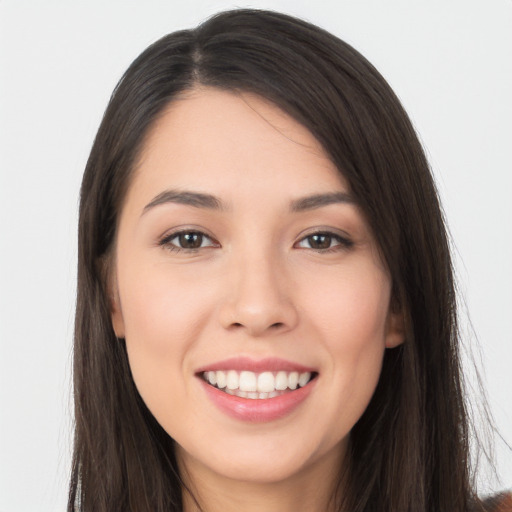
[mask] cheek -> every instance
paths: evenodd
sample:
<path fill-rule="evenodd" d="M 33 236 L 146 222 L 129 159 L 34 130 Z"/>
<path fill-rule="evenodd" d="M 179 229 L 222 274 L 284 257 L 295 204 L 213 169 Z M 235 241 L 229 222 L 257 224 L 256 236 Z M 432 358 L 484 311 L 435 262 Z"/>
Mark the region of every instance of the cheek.
<path fill-rule="evenodd" d="M 330 344 L 333 350 L 340 350 L 352 348 L 357 351 L 358 347 L 364 350 L 365 345 L 384 344 L 385 340 L 387 318 L 390 298 L 390 284 L 385 274 L 377 268 L 367 266 L 350 272 L 341 272 L 337 275 L 327 275 L 322 279 L 317 276 L 315 283 L 315 293 L 310 295 L 308 300 L 311 320 L 323 331 L 326 337 L 326 342 Z"/>
<path fill-rule="evenodd" d="M 208 289 L 199 278 L 194 279 L 185 272 L 170 272 L 165 264 L 157 264 L 133 271 L 127 271 L 134 266 L 127 264 L 127 270 L 120 278 L 124 286 L 120 289 L 121 307 L 125 323 L 127 341 L 135 345 L 139 345 L 152 352 L 157 359 L 177 354 L 176 349 L 194 337 L 194 332 L 199 329 L 203 320 L 202 312 L 208 308 L 208 304 L 213 302 Z"/>
<path fill-rule="evenodd" d="M 139 392 L 148 407 L 161 423 L 165 423 L 165 418 L 171 409 L 180 406 L 179 401 L 184 395 L 185 373 L 191 369 L 187 367 L 187 355 L 197 340 L 206 320 L 206 313 L 214 302 L 208 287 L 196 285 L 197 280 L 192 279 L 185 273 L 171 272 L 162 264 L 135 267 L 132 262 L 127 261 L 124 267 L 122 263 L 118 265 L 122 314 L 124 319 L 127 352 L 133 377 Z"/>
<path fill-rule="evenodd" d="M 322 289 L 324 293 L 316 295 L 316 300 L 310 301 L 310 322 L 329 358 L 328 374 L 332 393 L 323 395 L 322 409 L 332 411 L 331 421 L 336 427 L 336 435 L 346 435 L 361 416 L 369 403 L 379 379 L 385 347 L 386 327 L 390 293 L 390 286 L 386 277 L 382 272 L 370 268 L 360 272 L 337 276 L 323 282 L 317 280 L 318 290 Z"/>

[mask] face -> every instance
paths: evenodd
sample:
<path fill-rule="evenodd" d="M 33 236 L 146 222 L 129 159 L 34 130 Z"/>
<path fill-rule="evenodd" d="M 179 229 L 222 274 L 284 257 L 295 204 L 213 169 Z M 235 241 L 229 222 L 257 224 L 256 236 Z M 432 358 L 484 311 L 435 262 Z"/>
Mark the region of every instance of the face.
<path fill-rule="evenodd" d="M 340 463 L 350 431 L 368 405 L 379 377 L 384 350 L 403 341 L 398 315 L 390 311 L 390 279 L 366 222 L 342 177 L 311 133 L 273 105 L 251 94 L 237 94 L 205 88 L 191 91 L 174 101 L 150 132 L 122 208 L 116 241 L 112 320 L 117 336 L 125 338 L 132 374 L 140 394 L 155 418 L 176 442 L 178 461 L 190 471 L 218 477 L 262 482 L 279 481 L 322 467 L 325 473 Z"/>

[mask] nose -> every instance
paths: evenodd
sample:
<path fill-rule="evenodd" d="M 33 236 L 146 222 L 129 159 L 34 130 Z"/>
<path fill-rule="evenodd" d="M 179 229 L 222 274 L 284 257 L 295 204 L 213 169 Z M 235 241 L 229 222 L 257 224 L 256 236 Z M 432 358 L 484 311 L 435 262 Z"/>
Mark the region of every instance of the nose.
<path fill-rule="evenodd" d="M 226 280 L 227 292 L 220 308 L 220 322 L 224 328 L 232 330 L 243 330 L 250 336 L 259 337 L 274 333 L 286 332 L 294 328 L 298 321 L 298 313 L 293 300 L 293 287 L 282 268 L 272 258 L 252 255 L 251 257 L 241 259 L 231 264 L 228 272 L 229 276 Z"/>

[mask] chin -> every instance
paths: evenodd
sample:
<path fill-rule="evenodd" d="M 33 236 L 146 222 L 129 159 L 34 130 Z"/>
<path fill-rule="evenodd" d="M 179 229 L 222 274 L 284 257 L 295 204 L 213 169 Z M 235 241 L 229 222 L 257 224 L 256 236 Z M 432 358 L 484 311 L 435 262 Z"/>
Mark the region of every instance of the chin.
<path fill-rule="evenodd" d="M 232 458 L 228 465 L 222 464 L 212 465 L 209 469 L 223 478 L 255 484 L 267 484 L 283 482 L 292 478 L 301 472 L 304 468 L 305 462 L 292 459 L 283 460 L 282 454 L 279 458 L 282 460 L 276 460 L 274 455 L 270 455 L 264 458 L 260 457 L 254 457 Z"/>
<path fill-rule="evenodd" d="M 269 484 L 283 482 L 306 475 L 316 467 L 322 467 L 324 462 L 334 463 L 331 458 L 340 459 L 343 452 L 341 444 L 328 447 L 320 443 L 310 442 L 302 435 L 299 440 L 289 435 L 288 443 L 280 437 L 273 439 L 271 435 L 262 440 L 261 434 L 250 439 L 244 436 L 237 441 L 233 438 L 227 443 L 217 443 L 214 450 L 205 448 L 202 452 L 189 454 L 180 445 L 177 449 L 177 455 L 186 468 L 190 465 L 201 466 L 206 473 L 215 475 L 220 478 L 255 484 Z"/>

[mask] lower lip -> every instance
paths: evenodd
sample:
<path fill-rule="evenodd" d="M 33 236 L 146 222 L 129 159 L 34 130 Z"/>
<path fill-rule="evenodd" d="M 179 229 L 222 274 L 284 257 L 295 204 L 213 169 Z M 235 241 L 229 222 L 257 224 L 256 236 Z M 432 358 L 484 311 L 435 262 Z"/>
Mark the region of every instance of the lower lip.
<path fill-rule="evenodd" d="M 311 392 L 316 382 L 317 378 L 315 378 L 302 388 L 289 392 L 277 397 L 265 399 L 250 399 L 234 396 L 220 390 L 201 379 L 201 383 L 209 399 L 223 412 L 236 419 L 248 422 L 260 423 L 273 421 L 287 416 L 304 402 Z"/>

